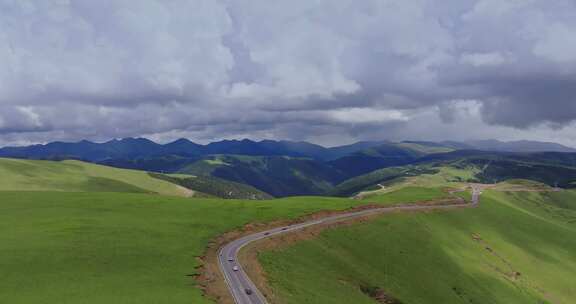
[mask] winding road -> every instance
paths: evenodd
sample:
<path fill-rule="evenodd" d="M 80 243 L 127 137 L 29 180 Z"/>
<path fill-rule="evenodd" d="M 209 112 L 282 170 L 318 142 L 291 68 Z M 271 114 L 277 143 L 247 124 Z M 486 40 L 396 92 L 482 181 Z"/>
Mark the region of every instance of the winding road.
<path fill-rule="evenodd" d="M 315 225 L 326 224 L 358 218 L 376 214 L 398 211 L 439 210 L 476 207 L 479 203 L 479 199 L 482 192 L 480 187 L 472 185 L 472 198 L 469 204 L 432 205 L 428 206 L 417 205 L 388 207 L 370 209 L 346 213 L 330 216 L 320 219 L 302 223 L 273 229 L 245 236 L 239 239 L 233 241 L 222 247 L 219 251 L 218 260 L 220 269 L 223 274 L 229 290 L 236 304 L 263 304 L 268 303 L 264 296 L 250 279 L 238 261 L 238 254 L 241 249 L 249 244 L 259 240 L 291 232 Z"/>

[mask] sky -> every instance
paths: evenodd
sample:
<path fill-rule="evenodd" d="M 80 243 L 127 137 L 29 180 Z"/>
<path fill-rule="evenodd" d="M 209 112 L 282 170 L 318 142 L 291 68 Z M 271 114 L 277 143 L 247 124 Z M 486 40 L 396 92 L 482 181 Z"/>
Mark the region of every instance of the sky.
<path fill-rule="evenodd" d="M 126 137 L 146 137 L 162 143 L 183 137 L 202 143 L 216 140 L 238 138 L 304 140 L 327 145 L 343 144 L 361 140 L 462 140 L 494 138 L 504 140 L 530 139 L 557 142 L 576 147 L 576 2 L 571 0 L 160 0 L 0 0 L 0 145 L 20 145 L 53 141 L 104 140 Z"/>

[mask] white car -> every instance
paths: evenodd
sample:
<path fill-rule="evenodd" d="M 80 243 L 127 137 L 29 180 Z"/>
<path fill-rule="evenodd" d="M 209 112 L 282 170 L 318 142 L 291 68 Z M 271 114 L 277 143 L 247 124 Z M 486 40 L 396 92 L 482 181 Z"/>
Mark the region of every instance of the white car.
<path fill-rule="evenodd" d="M 233 268 L 233 271 L 239 271 L 239 267 L 237 266 L 233 266 L 232 270 Z"/>

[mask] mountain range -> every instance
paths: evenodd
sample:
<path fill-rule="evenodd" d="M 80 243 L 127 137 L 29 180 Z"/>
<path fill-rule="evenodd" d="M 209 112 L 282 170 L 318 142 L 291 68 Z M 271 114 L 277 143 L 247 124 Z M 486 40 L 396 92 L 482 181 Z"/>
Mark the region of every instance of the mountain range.
<path fill-rule="evenodd" d="M 101 162 L 106 160 L 123 158 L 128 159 L 174 155 L 185 157 L 195 157 L 216 154 L 233 154 L 240 155 L 265 156 L 277 155 L 299 157 L 307 157 L 319 160 L 330 160 L 361 149 L 379 144 L 381 142 L 360 142 L 355 144 L 333 148 L 329 148 L 305 142 L 281 141 L 264 140 L 258 142 L 246 139 L 242 140 L 225 140 L 203 145 L 198 144 L 186 139 L 182 139 L 163 145 L 144 138 L 125 138 L 119 140 L 115 139 L 104 143 L 95 143 L 86 140 L 74 143 L 62 142 L 53 142 L 42 145 L 34 145 L 22 147 L 7 147 L 0 149 L 0 156 L 31 159 L 80 159 L 93 162 Z"/>
<path fill-rule="evenodd" d="M 363 141 L 348 145 L 327 148 L 322 146 L 306 142 L 265 140 L 259 141 L 253 141 L 248 139 L 238 140 L 226 140 L 214 142 L 204 145 L 198 144 L 186 139 L 179 139 L 173 142 L 163 145 L 144 138 L 125 138 L 123 139 L 116 139 L 102 143 L 97 143 L 84 140 L 79 142 L 58 142 L 20 147 L 6 147 L 0 149 L 0 157 L 24 158 L 29 159 L 79 159 L 94 162 L 101 162 L 112 159 L 131 159 L 163 156 L 198 157 L 206 155 L 221 154 L 249 155 L 254 156 L 282 156 L 305 157 L 323 161 L 331 161 L 354 153 L 381 145 L 388 144 L 418 145 L 428 150 L 435 149 L 444 152 L 448 150 L 476 150 L 506 152 L 576 152 L 576 149 L 555 143 L 532 141 L 518 141 L 506 142 L 495 140 L 487 140 L 458 142 L 450 141 L 438 142 L 416 141 L 406 141 L 399 143 L 394 143 L 386 141 Z"/>
<path fill-rule="evenodd" d="M 413 141 L 396 142 L 380 141 L 365 141 L 337 147 L 326 147 L 306 142 L 264 140 L 260 141 L 245 140 L 225 140 L 202 145 L 183 138 L 167 144 L 159 144 L 144 138 L 126 138 L 102 143 L 83 141 L 73 143 L 59 142 L 23 147 L 8 147 L 0 149 L 0 157 L 49 160 L 76 159 L 115 167 L 161 173 L 174 173 L 214 178 L 251 186 L 266 194 L 277 197 L 299 195 L 318 195 L 325 194 L 342 182 L 384 168 L 468 159 L 481 158 L 495 164 L 494 159 L 506 159 L 507 163 L 497 175 L 506 174 L 506 168 L 519 163 L 540 163 L 555 166 L 573 166 L 576 158 L 575 149 L 553 143 L 524 141 L 510 142 L 495 141 L 441 142 Z"/>

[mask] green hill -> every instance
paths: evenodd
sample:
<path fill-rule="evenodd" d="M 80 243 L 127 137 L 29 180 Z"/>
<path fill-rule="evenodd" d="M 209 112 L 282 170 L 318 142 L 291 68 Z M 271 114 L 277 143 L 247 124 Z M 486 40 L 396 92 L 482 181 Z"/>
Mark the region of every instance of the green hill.
<path fill-rule="evenodd" d="M 346 173 L 348 178 L 361 175 L 383 168 L 401 166 L 412 164 L 422 157 L 429 155 L 446 153 L 454 151 L 454 149 L 436 144 L 409 142 L 403 142 L 401 143 L 387 143 L 365 149 L 329 162 L 331 166 L 341 171 Z"/>
<path fill-rule="evenodd" d="M 261 253 L 260 258 L 275 294 L 284 303 L 367 303 L 408 303 L 413 304 L 444 303 L 501 303 L 505 304 L 546 303 L 576 303 L 576 289 L 574 285 L 576 260 L 576 191 L 536 193 L 519 192 L 509 193 L 485 191 L 480 208 L 446 212 L 389 214 L 373 221 L 325 231 L 317 239 L 299 242 L 286 248 Z"/>
<path fill-rule="evenodd" d="M 425 174 L 437 174 L 439 170 L 430 166 L 404 166 L 402 167 L 394 167 L 381 169 L 359 176 L 347 180 L 339 184 L 327 193 L 333 196 L 338 196 L 345 197 L 352 196 L 364 190 L 376 190 L 381 187 L 377 185 L 387 185 L 397 183 L 413 176 L 417 176 Z"/>
<path fill-rule="evenodd" d="M 146 172 L 114 168 L 77 161 L 47 161 L 4 159 L 0 158 L 0 191 L 56 191 L 79 192 L 122 192 L 145 193 L 157 193 L 162 195 L 187 196 L 190 191 L 169 182 L 150 177 Z"/>
<path fill-rule="evenodd" d="M 156 178 L 180 185 L 188 189 L 195 191 L 214 197 L 226 199 L 255 199 L 260 200 L 273 198 L 272 196 L 251 186 L 226 180 L 211 176 L 172 175 L 168 175 L 153 173 L 149 173 L 152 177 Z"/>
<path fill-rule="evenodd" d="M 298 158 L 283 156 L 254 156 L 232 155 L 215 155 L 196 162 L 181 169 L 178 173 L 200 176 L 211 176 L 251 186 L 276 197 L 300 195 L 320 195 L 331 189 L 335 184 L 345 179 L 344 174 L 324 163 L 305 158 Z"/>
<path fill-rule="evenodd" d="M 435 154 L 414 164 L 403 166 L 380 169 L 348 179 L 334 187 L 328 193 L 335 196 L 351 196 L 363 191 L 379 189 L 379 185 L 387 185 L 410 179 L 415 176 L 426 175 L 419 181 L 426 183 L 432 182 L 436 185 L 447 183 L 475 182 L 493 184 L 516 179 L 529 180 L 553 187 L 572 188 L 576 187 L 576 169 L 574 155 L 562 153 L 548 153 L 498 154 L 487 152 L 466 152 Z"/>
<path fill-rule="evenodd" d="M 575 188 L 573 182 L 576 181 L 576 167 L 561 165 L 563 164 L 554 164 L 547 162 L 540 162 L 534 159 L 518 160 L 514 158 L 498 157 L 491 158 L 487 157 L 485 158 L 473 158 L 465 159 L 455 163 L 454 165 L 472 165 L 483 169 L 475 176 L 479 181 L 487 183 L 494 183 L 511 179 L 526 179 L 541 182 L 551 186 L 556 185 L 565 188 Z"/>
<path fill-rule="evenodd" d="M 194 276 L 200 263 L 198 259 L 212 240 L 224 232 L 238 228 L 248 223 L 292 218 L 321 210 L 346 209 L 361 202 L 344 199 L 303 197 L 268 201 L 207 199 L 198 198 L 192 199 L 143 194 L 107 193 L 21 192 L 0 192 L 0 294 L 2 303 L 117 304 L 135 303 L 144 304 L 170 303 L 174 304 L 183 303 L 207 304 L 213 302 L 203 297 L 201 289 L 195 285 Z"/>
<path fill-rule="evenodd" d="M 209 303 L 193 280 L 200 262 L 196 259 L 216 236 L 246 224 L 293 218 L 321 210 L 343 210 L 357 205 L 403 203 L 446 198 L 445 187 L 459 187 L 469 181 L 503 181 L 484 193 L 480 208 L 445 212 L 388 214 L 373 221 L 326 231 L 318 238 L 260 254 L 260 260 L 281 303 L 374 303 L 375 298 L 383 303 L 574 303 L 576 294 L 572 283 L 576 266 L 576 191 L 550 192 L 550 183 L 559 180 L 563 186 L 574 182 L 569 157 L 554 161 L 510 158 L 506 156 L 471 156 L 430 161 L 422 164 L 382 169 L 340 183 L 331 193 L 346 196 L 364 193 L 360 199 L 306 197 L 253 201 L 270 197 L 261 188 L 271 189 L 284 194 L 303 190 L 322 194 L 344 177 L 339 171 L 309 159 L 288 157 L 234 156 L 209 156 L 187 167 L 185 173 L 198 175 L 160 175 L 139 171 L 119 169 L 76 161 L 41 161 L 0 159 L 0 293 L 4 301 L 11 303 L 194 303 Z M 177 197 L 195 194 L 246 200 L 186 199 Z M 242 183 L 259 184 L 259 189 Z M 224 181 L 225 177 L 239 182 Z"/>

